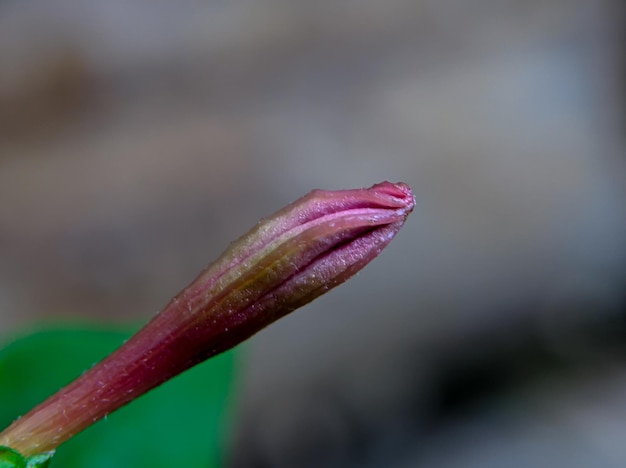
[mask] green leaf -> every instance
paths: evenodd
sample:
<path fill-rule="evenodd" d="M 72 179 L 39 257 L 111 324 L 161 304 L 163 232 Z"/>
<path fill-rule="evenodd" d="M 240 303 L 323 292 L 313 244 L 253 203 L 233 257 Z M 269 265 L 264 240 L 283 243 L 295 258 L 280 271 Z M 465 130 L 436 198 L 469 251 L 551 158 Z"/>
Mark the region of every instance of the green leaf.
<path fill-rule="evenodd" d="M 233 352 L 228 352 L 214 358 L 188 371 L 126 406 L 73 438 L 57 449 L 51 467 L 76 468 L 120 468 L 144 466 L 155 468 L 177 466 L 200 467 L 219 467 L 221 463 L 221 452 L 225 441 L 227 409 L 231 402 L 234 367 Z M 116 348 L 131 335 L 127 332 L 107 331 L 83 328 L 69 329 L 58 328 L 41 331 L 14 341 L 0 350 L 0 428 L 6 427 L 15 419 L 61 388 Z M 20 460 L 3 462 L 3 455 L 9 460 L 13 453 L 0 451 L 0 468 L 43 467 L 44 464 L 19 465 Z"/>

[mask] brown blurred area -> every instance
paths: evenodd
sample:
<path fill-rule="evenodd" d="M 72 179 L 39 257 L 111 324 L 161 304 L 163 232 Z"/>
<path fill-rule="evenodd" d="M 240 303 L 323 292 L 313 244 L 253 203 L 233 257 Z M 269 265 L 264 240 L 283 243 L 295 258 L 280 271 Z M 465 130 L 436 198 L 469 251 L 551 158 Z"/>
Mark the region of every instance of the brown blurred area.
<path fill-rule="evenodd" d="M 261 218 L 313 188 L 347 188 L 400 179 L 413 186 L 419 204 L 403 231 L 385 253 L 353 281 L 254 337 L 242 350 L 241 389 L 230 459 L 234 467 L 625 466 L 626 450 L 620 439 L 626 428 L 626 62 L 625 9 L 620 1 L 379 0 L 320 2 L 265 0 L 151 2 L 63 0 L 0 0 L 0 339 L 45 320 L 139 323 L 150 317 L 234 239 Z"/>

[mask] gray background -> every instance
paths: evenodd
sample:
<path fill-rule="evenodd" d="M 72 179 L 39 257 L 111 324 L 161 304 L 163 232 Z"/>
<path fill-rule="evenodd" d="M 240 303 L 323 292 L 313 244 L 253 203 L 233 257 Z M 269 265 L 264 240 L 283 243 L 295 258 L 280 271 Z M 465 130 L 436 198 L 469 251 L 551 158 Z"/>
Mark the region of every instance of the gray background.
<path fill-rule="evenodd" d="M 0 0 L 0 339 L 44 319 L 139 323 L 149 318 L 233 240 L 259 219 L 314 188 L 353 188 L 385 180 L 409 182 L 417 195 L 418 207 L 392 245 L 354 280 L 255 336 L 242 350 L 238 412 L 229 463 L 237 467 L 349 466 L 422 467 L 625 466 L 626 374 L 625 362 L 626 208 L 624 7 L 620 1 L 352 0 L 310 2 L 273 0 L 175 1 Z"/>

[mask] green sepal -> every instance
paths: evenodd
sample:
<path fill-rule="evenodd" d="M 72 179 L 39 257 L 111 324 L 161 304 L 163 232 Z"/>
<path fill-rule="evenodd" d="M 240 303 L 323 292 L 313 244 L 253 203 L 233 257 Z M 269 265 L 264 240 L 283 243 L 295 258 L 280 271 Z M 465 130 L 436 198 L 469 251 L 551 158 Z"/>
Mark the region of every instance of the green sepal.
<path fill-rule="evenodd" d="M 26 468 L 47 468 L 49 465 L 52 458 L 54 454 L 54 451 L 50 451 L 45 453 L 31 456 L 26 459 Z"/>
<path fill-rule="evenodd" d="M 0 446 L 0 468 L 26 468 L 27 464 L 26 459 L 18 452 L 8 447 Z"/>
<path fill-rule="evenodd" d="M 34 455 L 26 458 L 15 450 L 4 446 L 0 446 L 0 468 L 47 468 L 55 452 L 49 452 L 37 455 Z"/>
<path fill-rule="evenodd" d="M 26 458 L 16 451 L 8 447 L 0 446 L 0 468 L 47 468 L 54 453 L 55 452 L 48 452 L 43 454 L 35 455 Z"/>

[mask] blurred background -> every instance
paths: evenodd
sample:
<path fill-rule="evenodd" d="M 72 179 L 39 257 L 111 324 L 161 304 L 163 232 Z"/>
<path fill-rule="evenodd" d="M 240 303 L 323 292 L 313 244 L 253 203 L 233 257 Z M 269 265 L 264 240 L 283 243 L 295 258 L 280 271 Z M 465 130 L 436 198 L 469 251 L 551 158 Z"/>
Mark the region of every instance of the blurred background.
<path fill-rule="evenodd" d="M 261 218 L 314 188 L 334 189 L 367 186 L 385 180 L 408 182 L 417 194 L 418 207 L 392 245 L 357 278 L 252 338 L 240 352 L 239 402 L 228 459 L 231 467 L 622 467 L 626 462 L 626 233 L 626 8 L 620 0 L 350 0 L 310 2 L 277 0 L 177 1 L 0 0 L 0 340 L 43 320 L 139 323 L 148 319 L 233 240 Z"/>

